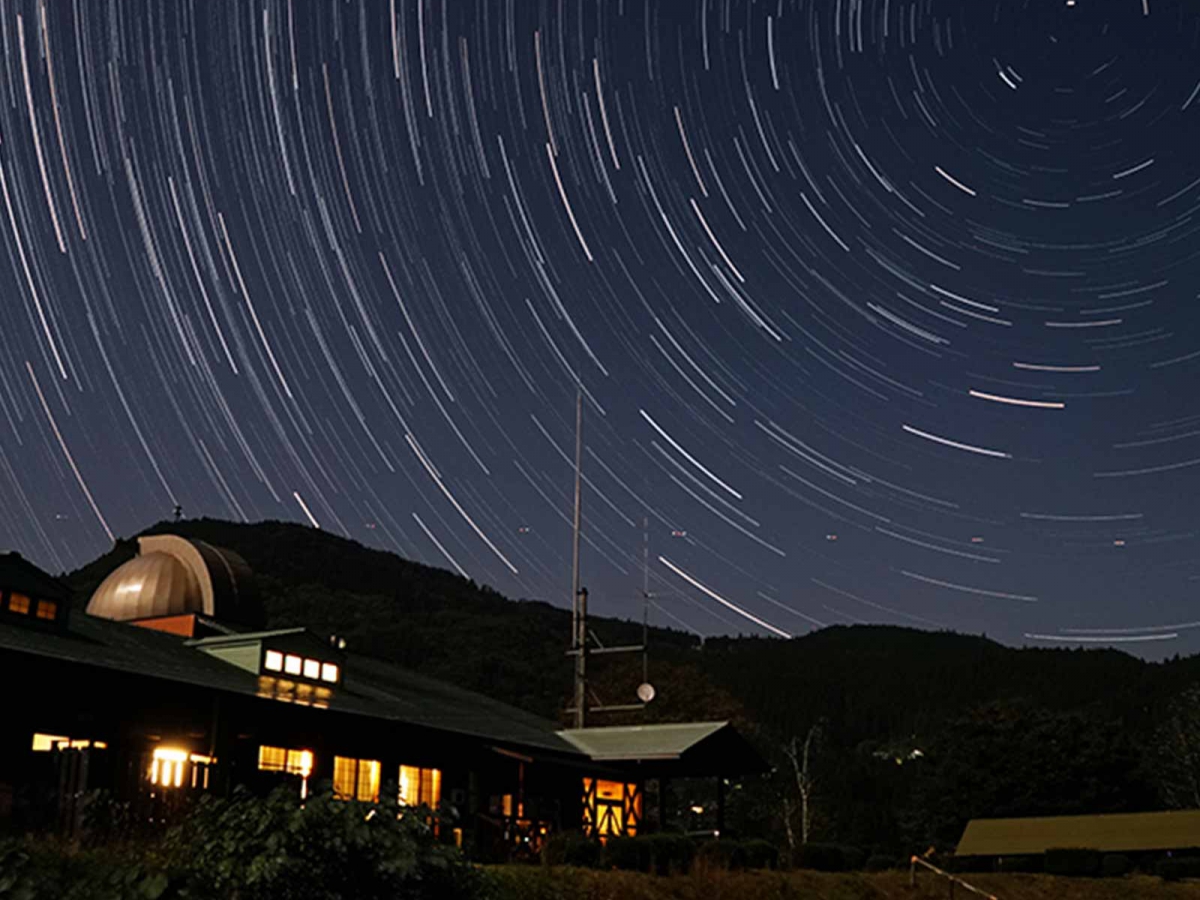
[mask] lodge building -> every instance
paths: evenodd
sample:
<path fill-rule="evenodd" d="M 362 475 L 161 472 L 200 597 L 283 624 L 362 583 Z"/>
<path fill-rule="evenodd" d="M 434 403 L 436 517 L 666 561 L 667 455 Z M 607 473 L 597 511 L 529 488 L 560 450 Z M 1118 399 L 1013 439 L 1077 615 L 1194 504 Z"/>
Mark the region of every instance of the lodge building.
<path fill-rule="evenodd" d="M 638 833 L 666 822 L 665 796 L 672 778 L 726 778 L 762 770 L 764 762 L 730 724 L 719 722 L 565 730 L 524 710 L 355 652 L 342 641 L 299 628 L 267 630 L 252 571 L 237 554 L 197 540 L 160 535 L 138 538 L 138 555 L 113 571 L 80 610 L 65 586 L 16 554 L 0 554 L 0 675 L 11 690 L 0 741 L 0 824 L 18 828 L 51 827 L 73 834 L 84 826 L 84 797 L 98 788 L 126 801 L 146 820 L 167 820 L 172 805 L 198 792 L 226 793 L 239 784 L 264 794 L 280 784 L 291 784 L 301 798 L 324 783 L 339 797 L 375 802 L 385 788 L 396 790 L 401 804 L 439 809 L 444 833 L 477 858 L 496 859 L 538 846 L 549 833 L 577 828 L 597 836 Z M 647 810 L 647 785 L 658 801 Z"/>

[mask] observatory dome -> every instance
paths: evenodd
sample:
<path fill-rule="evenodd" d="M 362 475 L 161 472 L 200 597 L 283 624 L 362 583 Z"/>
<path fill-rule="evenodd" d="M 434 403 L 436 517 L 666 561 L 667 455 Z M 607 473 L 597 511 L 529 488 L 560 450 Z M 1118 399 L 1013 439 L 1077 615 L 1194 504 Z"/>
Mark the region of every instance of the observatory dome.
<path fill-rule="evenodd" d="M 257 627 L 261 625 L 263 616 L 251 570 L 241 557 L 225 549 L 174 535 L 156 535 L 138 538 L 139 555 L 116 568 L 99 586 L 90 599 L 86 610 L 89 615 L 119 621 L 135 621 L 180 616 L 202 616 L 209 619 Z"/>

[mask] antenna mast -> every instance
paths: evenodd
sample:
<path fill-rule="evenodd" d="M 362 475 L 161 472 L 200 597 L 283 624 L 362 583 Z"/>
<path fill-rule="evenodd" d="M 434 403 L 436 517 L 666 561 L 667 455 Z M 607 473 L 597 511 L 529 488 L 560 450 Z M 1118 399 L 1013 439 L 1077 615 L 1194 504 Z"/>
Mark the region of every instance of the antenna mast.
<path fill-rule="evenodd" d="M 586 695 L 587 615 L 587 595 L 580 585 L 581 476 L 582 462 L 582 385 L 577 383 L 573 536 L 572 597 L 572 649 L 575 655 L 574 708 L 574 728 L 584 728 L 586 723 L 587 699 Z"/>

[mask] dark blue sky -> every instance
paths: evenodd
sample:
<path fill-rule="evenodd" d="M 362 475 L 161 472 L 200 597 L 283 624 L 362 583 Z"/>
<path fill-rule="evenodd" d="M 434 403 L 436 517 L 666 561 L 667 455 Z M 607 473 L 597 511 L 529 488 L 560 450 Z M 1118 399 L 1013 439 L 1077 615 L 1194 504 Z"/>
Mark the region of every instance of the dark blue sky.
<path fill-rule="evenodd" d="M 150 3 L 7 3 L 0 26 L 0 541 L 54 570 L 74 567 L 182 504 L 188 516 L 297 520 L 467 574 L 512 596 L 569 602 L 572 423 L 576 379 L 587 393 L 584 579 L 597 613 L 639 615 L 644 535 L 657 622 L 699 631 L 800 633 L 823 624 L 870 621 L 983 632 L 1010 643 L 1110 643 L 1150 655 L 1200 650 L 1200 557 L 1193 497 L 1200 480 L 1198 284 L 1200 13 L 1193 3 L 1133 0 L 967 3 L 960 0 L 665 0 Z"/>

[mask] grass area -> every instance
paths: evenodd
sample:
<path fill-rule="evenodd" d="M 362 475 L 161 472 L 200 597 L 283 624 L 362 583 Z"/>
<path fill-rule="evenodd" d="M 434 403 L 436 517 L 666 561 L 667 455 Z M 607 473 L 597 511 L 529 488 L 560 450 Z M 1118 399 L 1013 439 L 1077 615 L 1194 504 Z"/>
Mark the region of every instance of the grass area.
<path fill-rule="evenodd" d="M 889 900 L 944 900 L 950 895 L 946 881 L 930 872 L 918 872 L 916 890 L 910 888 L 908 872 L 828 874 L 810 871 L 782 872 L 709 872 L 667 878 L 629 872 L 580 869 L 566 867 L 496 866 L 488 869 L 496 900 Z M 974 874 L 962 876 L 969 883 L 1004 900 L 1195 900 L 1199 892 L 1195 884 L 1165 882 L 1152 876 L 1102 879 L 1066 878 L 1029 874 Z M 958 886 L 954 896 L 962 900 L 976 896 Z"/>

